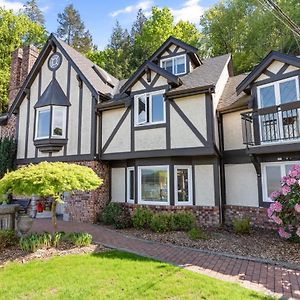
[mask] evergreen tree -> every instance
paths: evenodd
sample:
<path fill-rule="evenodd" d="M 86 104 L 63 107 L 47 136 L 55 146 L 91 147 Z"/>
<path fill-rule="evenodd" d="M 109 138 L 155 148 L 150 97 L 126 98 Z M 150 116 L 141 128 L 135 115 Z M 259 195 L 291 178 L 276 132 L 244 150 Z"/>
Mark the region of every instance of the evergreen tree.
<path fill-rule="evenodd" d="M 57 31 L 57 35 L 68 44 L 77 50 L 82 53 L 86 53 L 93 48 L 92 37 L 89 31 L 85 29 L 84 23 L 81 19 L 79 12 L 78 12 L 71 3 L 71 5 L 66 6 L 63 12 L 58 14 L 58 18 L 57 20 L 59 24 Z"/>
<path fill-rule="evenodd" d="M 37 23 L 42 26 L 45 26 L 45 21 L 44 16 L 41 10 L 38 6 L 36 0 L 28 0 L 24 5 L 24 14 L 27 15 L 29 19 L 33 22 Z"/>

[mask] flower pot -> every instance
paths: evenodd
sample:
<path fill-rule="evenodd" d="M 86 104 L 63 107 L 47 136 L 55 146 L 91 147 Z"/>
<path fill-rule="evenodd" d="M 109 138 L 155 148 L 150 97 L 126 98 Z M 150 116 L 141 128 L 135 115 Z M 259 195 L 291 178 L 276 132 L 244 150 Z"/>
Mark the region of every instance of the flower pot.
<path fill-rule="evenodd" d="M 34 220 L 27 215 L 25 214 L 21 214 L 23 215 L 19 215 L 17 222 L 17 228 L 19 232 L 23 235 L 29 232 L 29 231 L 32 227 L 33 221 Z"/>

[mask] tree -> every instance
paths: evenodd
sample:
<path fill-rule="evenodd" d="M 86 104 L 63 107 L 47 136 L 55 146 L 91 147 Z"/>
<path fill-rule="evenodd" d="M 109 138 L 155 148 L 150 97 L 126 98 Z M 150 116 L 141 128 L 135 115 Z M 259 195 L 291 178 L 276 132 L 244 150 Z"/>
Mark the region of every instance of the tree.
<path fill-rule="evenodd" d="M 17 144 L 15 139 L 6 137 L 7 138 L 4 138 L 0 139 L 0 179 L 4 176 L 7 171 L 11 171 L 15 169 L 16 165 Z"/>
<path fill-rule="evenodd" d="M 132 26 L 130 34 L 119 25 L 118 21 L 113 29 L 109 44 L 104 51 L 89 52 L 87 56 L 94 62 L 105 69 L 114 76 L 120 79 L 127 78 L 132 75 L 141 64 L 150 57 L 153 52 L 171 35 L 176 37 L 194 46 L 199 46 L 201 34 L 195 25 L 189 22 L 181 21 L 175 23 L 170 9 L 166 8 L 161 9 L 153 6 L 151 16 L 147 19 L 141 10 L 138 12 L 136 20 Z"/>
<path fill-rule="evenodd" d="M 23 14 L 17 14 L 13 13 L 13 11 L 0 8 L 0 79 L 0 113 L 6 108 L 8 101 L 8 90 L 10 71 L 11 59 L 11 55 L 14 50 L 25 45 L 33 44 L 40 48 L 44 44 L 46 40 L 46 32 L 44 28 L 38 24 L 31 21 L 28 17 Z"/>
<path fill-rule="evenodd" d="M 33 195 L 37 195 L 43 197 L 52 197 L 53 201 L 52 206 L 52 220 L 55 232 L 57 230 L 56 211 L 57 202 L 58 203 L 62 202 L 62 196 L 64 192 L 83 191 L 89 191 L 98 188 L 104 181 L 98 177 L 93 170 L 87 167 L 78 165 L 59 162 L 54 163 L 42 162 L 36 165 L 29 165 L 6 174 L 0 181 L 0 194 L 6 194 L 8 193 L 17 195 L 30 197 Z"/>
<path fill-rule="evenodd" d="M 300 49 L 297 43 L 300 43 L 300 38 L 296 39 L 291 31 L 278 20 L 270 11 L 264 10 L 259 1 L 255 0 L 226 0 L 219 3 L 206 11 L 201 19 L 200 23 L 203 35 L 202 44 L 202 53 L 206 56 L 213 56 L 220 55 L 231 52 L 233 56 L 233 60 L 235 72 L 239 73 L 251 70 L 254 66 L 262 60 L 271 49 L 293 54 L 299 54 Z M 297 0 L 278 0 L 277 2 L 286 13 L 295 21 L 300 20 L 300 2 Z"/>
<path fill-rule="evenodd" d="M 92 37 L 89 31 L 85 29 L 84 23 L 81 19 L 79 12 L 76 10 L 72 4 L 66 6 L 63 12 L 58 14 L 58 18 L 57 20 L 59 24 L 57 31 L 57 36 L 66 42 L 66 43 L 82 53 L 86 53 L 91 50 L 93 46 L 92 41 Z"/>
<path fill-rule="evenodd" d="M 36 22 L 38 24 L 42 26 L 45 26 L 45 21 L 44 16 L 41 10 L 38 6 L 36 2 L 36 0 L 29 0 L 25 3 L 24 8 L 24 14 L 28 16 L 28 17 L 32 22 Z"/>

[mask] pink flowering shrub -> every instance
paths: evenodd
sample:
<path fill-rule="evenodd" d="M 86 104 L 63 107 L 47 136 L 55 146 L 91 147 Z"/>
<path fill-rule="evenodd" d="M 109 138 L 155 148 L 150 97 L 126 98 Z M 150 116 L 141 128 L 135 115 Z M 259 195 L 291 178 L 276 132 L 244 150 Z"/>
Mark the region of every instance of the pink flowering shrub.
<path fill-rule="evenodd" d="M 281 181 L 282 185 L 281 190 L 273 192 L 270 196 L 273 201 L 267 211 L 268 217 L 280 226 L 278 230 L 279 235 L 283 238 L 292 240 L 300 242 L 300 165 L 296 165 L 288 172 L 287 176 L 284 176 Z"/>

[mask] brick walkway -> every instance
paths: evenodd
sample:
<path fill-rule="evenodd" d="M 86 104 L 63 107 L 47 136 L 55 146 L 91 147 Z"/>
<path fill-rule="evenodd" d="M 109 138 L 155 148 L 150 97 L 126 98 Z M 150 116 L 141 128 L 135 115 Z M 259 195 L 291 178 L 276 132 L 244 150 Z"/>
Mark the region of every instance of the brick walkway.
<path fill-rule="evenodd" d="M 94 241 L 109 247 L 118 249 L 178 265 L 186 267 L 188 269 L 221 279 L 228 281 L 237 282 L 246 287 L 263 292 L 271 294 L 282 295 L 286 298 L 295 299 L 300 299 L 300 271 L 285 268 L 264 263 L 256 262 L 250 260 L 234 258 L 205 252 L 189 248 L 158 243 L 139 239 L 125 235 L 98 225 L 58 221 L 58 229 L 65 232 L 80 231 L 88 232 L 93 235 Z M 52 231 L 52 226 L 50 220 L 35 220 L 32 231 Z"/>

